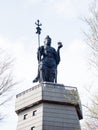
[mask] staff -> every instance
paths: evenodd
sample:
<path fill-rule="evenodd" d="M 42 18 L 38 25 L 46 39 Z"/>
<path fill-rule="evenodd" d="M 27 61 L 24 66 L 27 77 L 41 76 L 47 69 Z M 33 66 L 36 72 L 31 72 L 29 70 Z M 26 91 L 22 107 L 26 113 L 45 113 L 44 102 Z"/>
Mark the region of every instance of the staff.
<path fill-rule="evenodd" d="M 36 30 L 37 28 L 36 34 L 38 34 L 38 49 L 40 46 L 40 36 L 42 28 L 41 30 L 40 26 L 42 26 L 42 25 L 38 19 L 37 22 L 34 23 L 37 25 Z M 39 55 L 39 64 L 40 62 L 40 51 L 38 55 Z"/>
<path fill-rule="evenodd" d="M 36 30 L 37 28 L 36 34 L 38 34 L 38 47 L 40 47 L 40 36 L 42 28 L 41 30 L 40 26 L 42 26 L 42 25 L 38 19 L 37 22 L 34 23 L 37 25 Z"/>
<path fill-rule="evenodd" d="M 41 30 L 40 26 L 42 26 L 42 25 L 38 19 L 37 22 L 34 23 L 37 25 L 36 30 L 37 28 L 36 34 L 38 34 L 38 73 L 37 77 L 33 80 L 33 82 L 37 82 L 41 76 L 41 73 L 39 69 L 40 61 L 41 59 L 40 52 L 39 48 L 40 50 L 40 36 L 42 28 Z"/>

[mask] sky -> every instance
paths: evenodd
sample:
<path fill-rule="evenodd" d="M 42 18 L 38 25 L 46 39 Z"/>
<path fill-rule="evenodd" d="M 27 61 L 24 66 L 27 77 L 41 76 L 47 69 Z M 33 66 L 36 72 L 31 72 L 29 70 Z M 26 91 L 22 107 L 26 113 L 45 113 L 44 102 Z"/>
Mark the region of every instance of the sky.
<path fill-rule="evenodd" d="M 39 19 L 42 24 L 41 28 L 42 28 L 40 39 L 41 42 L 40 45 L 43 45 L 44 38 L 48 35 L 52 38 L 52 46 L 57 49 L 57 42 L 62 41 L 63 47 L 60 52 L 61 56 L 61 61 L 58 67 L 58 83 L 64 84 L 64 85 L 77 87 L 80 95 L 81 101 L 84 102 L 85 96 L 85 92 L 84 94 L 85 87 L 89 86 L 93 80 L 92 74 L 89 72 L 88 58 L 90 54 L 89 49 L 85 42 L 85 38 L 83 32 L 87 30 L 87 25 L 83 22 L 82 17 L 89 17 L 89 7 L 93 0 L 0 0 L 0 47 L 10 56 L 15 59 L 14 62 L 14 67 L 13 72 L 16 80 L 20 82 L 15 89 L 16 94 L 22 91 L 34 86 L 39 83 L 32 83 L 32 80 L 36 77 L 37 73 L 37 67 L 38 65 L 36 56 L 38 45 L 38 41 L 36 31 L 36 27 L 35 22 Z M 7 105 L 2 108 L 7 113 L 7 117 L 4 121 L 0 122 L 0 129 L 5 130 L 7 129 L 12 130 L 16 130 L 17 122 L 17 116 L 14 111 L 15 111 L 15 96 Z M 9 103 L 11 107 L 9 109 Z"/>

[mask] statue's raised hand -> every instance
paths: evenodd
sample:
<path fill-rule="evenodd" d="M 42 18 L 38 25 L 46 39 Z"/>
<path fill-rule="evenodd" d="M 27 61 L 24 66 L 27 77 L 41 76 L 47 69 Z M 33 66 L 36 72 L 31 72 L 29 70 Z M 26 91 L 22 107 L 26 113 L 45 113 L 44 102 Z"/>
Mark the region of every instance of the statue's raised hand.
<path fill-rule="evenodd" d="M 63 47 L 62 42 L 58 42 L 58 49 L 59 49 Z"/>

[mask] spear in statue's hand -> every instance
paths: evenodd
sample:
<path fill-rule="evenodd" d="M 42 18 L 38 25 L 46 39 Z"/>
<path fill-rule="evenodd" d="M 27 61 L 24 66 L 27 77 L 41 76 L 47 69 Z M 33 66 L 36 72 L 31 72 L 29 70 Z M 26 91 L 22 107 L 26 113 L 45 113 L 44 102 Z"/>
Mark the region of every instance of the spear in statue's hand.
<path fill-rule="evenodd" d="M 42 28 L 41 30 L 40 26 L 42 26 L 42 25 L 38 19 L 37 22 L 34 23 L 37 25 L 36 30 L 37 28 L 36 34 L 38 34 L 38 45 L 40 48 L 40 36 Z"/>
<path fill-rule="evenodd" d="M 42 28 L 41 30 L 40 26 L 42 26 L 42 25 L 38 19 L 37 22 L 34 23 L 37 25 L 36 30 L 37 28 L 36 34 L 38 34 L 38 48 L 40 48 L 40 36 Z M 40 54 L 40 50 L 38 50 L 38 60 L 40 64 L 40 57 L 41 59 Z"/>

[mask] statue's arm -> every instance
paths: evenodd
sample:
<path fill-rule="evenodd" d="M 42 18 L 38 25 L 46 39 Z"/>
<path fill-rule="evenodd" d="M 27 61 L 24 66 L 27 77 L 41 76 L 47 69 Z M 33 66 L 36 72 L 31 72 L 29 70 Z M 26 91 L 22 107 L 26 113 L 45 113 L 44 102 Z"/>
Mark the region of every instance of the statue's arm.
<path fill-rule="evenodd" d="M 39 62 L 41 59 L 42 54 L 43 56 L 44 47 L 42 45 L 40 48 L 39 46 L 37 53 L 37 58 Z"/>
<path fill-rule="evenodd" d="M 61 42 L 58 42 L 58 46 L 57 53 L 57 66 L 59 64 L 60 60 L 60 50 L 63 46 Z"/>

